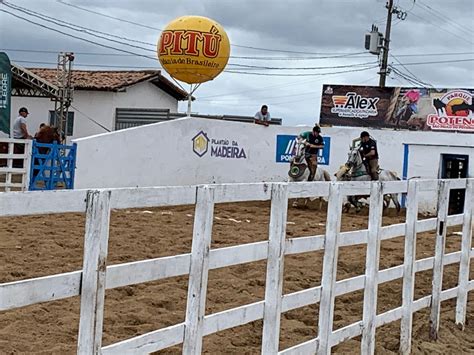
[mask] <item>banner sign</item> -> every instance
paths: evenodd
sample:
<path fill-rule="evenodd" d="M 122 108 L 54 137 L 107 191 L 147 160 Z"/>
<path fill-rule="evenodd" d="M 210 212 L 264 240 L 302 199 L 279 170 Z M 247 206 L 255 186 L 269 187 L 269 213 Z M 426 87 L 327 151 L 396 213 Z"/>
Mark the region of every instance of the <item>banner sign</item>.
<path fill-rule="evenodd" d="M 197 156 L 202 157 L 208 153 L 212 157 L 230 159 L 247 159 L 247 154 L 246 149 L 239 145 L 238 141 L 234 140 L 224 139 L 219 139 L 209 138 L 208 134 L 203 131 L 199 131 L 192 139 L 193 151 Z"/>
<path fill-rule="evenodd" d="M 11 71 L 11 66 L 10 61 L 6 53 L 0 51 L 0 132 L 2 132 L 8 136 L 10 135 L 10 125 L 11 89 L 12 76 Z"/>
<path fill-rule="evenodd" d="M 474 132 L 474 89 L 438 89 L 422 88 L 388 87 L 384 88 L 365 86 L 323 85 L 320 119 L 320 124 L 327 124 L 337 126 L 353 126 L 402 129 L 425 131 L 434 130 L 468 132 Z"/>
<path fill-rule="evenodd" d="M 295 146 L 297 142 L 297 135 L 277 135 L 276 144 L 276 163 L 286 163 L 290 162 L 294 155 L 293 153 Z M 331 137 L 323 137 L 324 143 L 324 148 L 318 150 L 318 164 L 323 165 L 329 165 L 330 149 Z"/>

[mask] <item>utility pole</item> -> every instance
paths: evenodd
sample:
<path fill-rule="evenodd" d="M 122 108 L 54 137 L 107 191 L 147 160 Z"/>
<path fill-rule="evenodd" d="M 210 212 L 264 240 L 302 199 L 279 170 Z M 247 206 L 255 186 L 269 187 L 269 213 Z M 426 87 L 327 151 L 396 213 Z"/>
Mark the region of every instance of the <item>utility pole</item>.
<path fill-rule="evenodd" d="M 72 63 L 74 60 L 74 54 L 69 52 L 64 53 L 62 52 L 58 55 L 57 78 L 57 85 L 59 89 L 59 97 L 54 99 L 55 103 L 55 120 L 60 135 L 61 143 L 65 142 L 67 134 L 67 126 L 68 110 L 72 101 L 73 91 L 71 80 L 72 74 Z"/>
<path fill-rule="evenodd" d="M 388 72 L 388 58 L 390 39 L 391 25 L 392 21 L 393 7 L 393 0 L 388 0 L 386 6 L 388 10 L 387 18 L 387 22 L 385 31 L 385 35 L 383 41 L 383 47 L 382 60 L 379 74 L 380 74 L 379 87 L 385 87 L 386 79 Z"/>

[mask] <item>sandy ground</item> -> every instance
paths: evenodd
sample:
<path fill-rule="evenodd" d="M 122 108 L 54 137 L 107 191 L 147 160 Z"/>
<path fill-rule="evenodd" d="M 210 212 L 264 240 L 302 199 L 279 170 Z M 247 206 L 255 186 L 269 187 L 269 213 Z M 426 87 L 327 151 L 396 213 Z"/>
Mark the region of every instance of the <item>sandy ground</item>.
<path fill-rule="evenodd" d="M 77 214 L 0 218 L 0 282 L 6 282 L 81 269 L 84 226 L 84 215 Z M 112 215 L 108 265 L 190 252 L 194 206 L 180 206 L 175 208 L 114 211 Z M 178 277 L 155 282 L 126 287 L 107 291 L 103 343 L 105 345 L 184 321 L 188 277 Z M 0 313 L 0 353 L 70 354 L 75 352 L 79 314 L 79 297 L 36 305 Z M 207 301 L 207 314 L 264 299 L 265 262 L 257 262 L 210 271 Z M 265 240 L 268 232 L 269 203 L 217 204 L 213 232 L 212 248 L 216 248 Z M 429 309 L 414 314 L 413 353 L 457 354 L 474 353 L 474 293 L 470 292 L 468 304 L 468 324 L 463 332 L 454 325 L 454 301 L 443 302 L 440 338 L 436 343 L 429 340 Z M 207 353 L 255 354 L 260 352 L 262 321 L 252 323 L 205 337 L 203 351 Z M 319 285 L 321 280 L 322 252 L 313 252 L 285 257 L 284 292 L 288 293 Z M 315 337 L 317 333 L 318 305 L 313 305 L 282 314 L 280 350 Z M 324 233 L 326 214 L 314 208 L 306 209 L 289 208 L 287 237 L 307 236 Z M 359 291 L 337 298 L 335 308 L 335 329 L 362 319 L 363 292 Z M 338 280 L 364 273 L 366 246 L 353 246 L 339 249 Z M 396 353 L 399 345 L 399 321 L 377 329 L 376 347 L 379 354 Z M 383 312 L 401 305 L 401 279 L 379 286 L 378 313 Z M 395 266 L 403 263 L 403 237 L 382 242 L 380 269 Z M 418 235 L 417 259 L 434 255 L 434 232 Z M 358 215 L 344 214 L 342 226 L 343 231 L 367 228 L 367 210 Z M 416 276 L 416 299 L 429 294 L 431 289 L 431 272 L 422 272 Z M 443 288 L 454 287 L 457 283 L 458 263 L 445 268 Z M 344 343 L 334 349 L 334 353 L 358 353 L 360 348 L 359 338 Z M 460 250 L 460 237 L 450 229 L 445 252 Z M 384 217 L 384 224 L 404 222 L 404 215 L 396 216 L 390 210 L 391 216 Z M 176 346 L 159 353 L 179 353 L 182 347 Z M 471 279 L 474 278 L 474 268 L 471 264 Z"/>

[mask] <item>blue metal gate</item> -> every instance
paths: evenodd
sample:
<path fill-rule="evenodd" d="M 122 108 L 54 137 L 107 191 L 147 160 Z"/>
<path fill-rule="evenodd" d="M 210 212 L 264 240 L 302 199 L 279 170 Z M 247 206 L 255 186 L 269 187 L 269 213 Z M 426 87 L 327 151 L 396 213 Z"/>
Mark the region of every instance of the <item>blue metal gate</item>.
<path fill-rule="evenodd" d="M 77 146 L 75 143 L 72 145 L 62 145 L 55 143 L 50 144 L 38 143 L 35 139 L 32 146 L 32 153 L 29 190 L 43 190 L 66 189 L 74 189 L 74 179 L 75 165 Z"/>

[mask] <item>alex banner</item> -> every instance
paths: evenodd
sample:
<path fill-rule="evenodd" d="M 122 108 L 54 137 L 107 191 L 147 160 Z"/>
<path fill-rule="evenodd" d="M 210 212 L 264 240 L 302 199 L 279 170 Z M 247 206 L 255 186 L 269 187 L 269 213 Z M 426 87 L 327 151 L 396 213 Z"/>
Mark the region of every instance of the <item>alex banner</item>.
<path fill-rule="evenodd" d="M 0 132 L 4 133 L 3 135 L 10 136 L 10 100 L 12 75 L 11 74 L 11 66 L 10 61 L 6 53 L 0 51 Z M 0 133 L 1 137 L 3 133 Z"/>
<path fill-rule="evenodd" d="M 323 85 L 320 119 L 320 124 L 328 124 L 336 126 L 352 126 L 405 129 L 424 131 L 435 130 L 445 131 L 474 132 L 474 108 L 473 101 L 474 89 L 444 89 L 393 87 L 382 88 L 378 87 L 363 86 Z"/>

